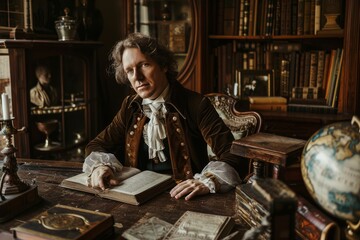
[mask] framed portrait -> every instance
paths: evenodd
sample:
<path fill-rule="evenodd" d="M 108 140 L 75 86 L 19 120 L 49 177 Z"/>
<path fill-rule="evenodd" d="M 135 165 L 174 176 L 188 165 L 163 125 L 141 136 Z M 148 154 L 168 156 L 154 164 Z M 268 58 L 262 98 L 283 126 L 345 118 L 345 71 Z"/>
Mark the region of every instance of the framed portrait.
<path fill-rule="evenodd" d="M 248 99 L 249 96 L 273 96 L 274 94 L 274 71 L 272 70 L 244 70 L 240 72 L 242 73 L 241 74 L 239 86 L 240 91 L 241 99 Z"/>

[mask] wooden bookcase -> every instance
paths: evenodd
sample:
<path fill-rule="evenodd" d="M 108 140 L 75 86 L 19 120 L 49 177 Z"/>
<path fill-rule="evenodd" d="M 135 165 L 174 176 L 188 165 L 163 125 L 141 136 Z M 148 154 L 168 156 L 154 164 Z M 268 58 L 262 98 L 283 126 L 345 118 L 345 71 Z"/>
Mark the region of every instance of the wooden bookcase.
<path fill-rule="evenodd" d="M 14 118 L 13 123 L 16 128 L 26 127 L 28 131 L 15 134 L 14 139 L 14 144 L 18 150 L 15 156 L 23 158 L 53 159 L 74 160 L 83 158 L 83 146 L 98 133 L 97 106 L 98 102 L 97 91 L 97 85 L 96 54 L 97 50 L 102 44 L 98 42 L 43 40 L 10 40 L 2 39 L 0 43 L 0 57 L 1 79 L 0 91 L 8 93 L 10 100 L 10 113 Z M 36 69 L 40 65 L 46 65 L 51 71 L 51 85 L 57 89 L 58 99 L 56 104 L 46 107 L 38 107 L 30 101 L 30 90 L 37 84 Z M 45 134 L 38 129 L 37 122 L 57 121 L 54 132 L 50 134 L 51 140 L 57 144 L 56 148 L 43 148 L 45 141 Z"/>
<path fill-rule="evenodd" d="M 338 98 L 338 114 L 319 114 L 303 112 L 303 113 L 288 112 L 284 113 L 272 112 L 260 112 L 264 120 L 264 126 L 263 131 L 287 136 L 309 139 L 310 135 L 322 126 L 336 121 L 349 120 L 353 114 L 360 114 L 360 75 L 359 64 L 360 48 L 359 50 L 360 35 L 359 31 L 360 19 L 359 13 L 360 9 L 359 1 L 353 0 L 342 1 L 343 9 L 343 33 L 320 35 L 311 34 L 301 35 L 293 35 L 287 34 L 283 35 L 263 34 L 259 35 L 241 36 L 237 34 L 218 34 L 216 24 L 222 22 L 217 13 L 219 6 L 218 4 L 225 1 L 214 1 L 208 0 L 199 2 L 199 15 L 200 25 L 203 26 L 199 37 L 202 41 L 200 45 L 200 54 L 197 56 L 200 63 L 199 68 L 201 75 L 200 88 L 203 93 L 220 91 L 223 92 L 221 82 L 229 81 L 234 83 L 236 75 L 234 69 L 229 78 L 225 73 L 217 71 L 218 66 L 217 57 L 219 52 L 220 46 L 233 46 L 224 50 L 226 58 L 235 51 L 234 46 L 250 44 L 263 46 L 271 44 L 284 43 L 291 45 L 301 45 L 301 52 L 323 49 L 321 50 L 327 50 L 340 48 L 343 49 L 343 57 Z M 274 95 L 279 94 L 279 85 L 275 84 Z M 235 8 L 237 3 L 242 1 L 233 1 L 235 3 L 229 7 Z M 223 65 L 230 68 L 225 59 Z M 280 71 L 279 66 L 278 67 L 275 71 Z"/>

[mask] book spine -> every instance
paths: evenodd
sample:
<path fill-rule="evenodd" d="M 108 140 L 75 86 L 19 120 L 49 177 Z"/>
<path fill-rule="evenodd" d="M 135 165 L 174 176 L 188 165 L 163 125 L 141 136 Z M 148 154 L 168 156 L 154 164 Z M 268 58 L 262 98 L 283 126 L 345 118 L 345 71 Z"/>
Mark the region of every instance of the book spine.
<path fill-rule="evenodd" d="M 241 36 L 243 35 L 244 17 L 244 1 L 246 0 L 240 0 L 240 5 L 239 18 L 238 22 L 239 20 L 239 24 L 238 35 Z"/>
<path fill-rule="evenodd" d="M 327 84 L 328 73 L 330 65 L 330 54 L 329 52 L 325 52 L 324 62 L 323 79 L 322 84 L 322 88 L 324 93 L 326 92 Z"/>
<path fill-rule="evenodd" d="M 318 59 L 318 55 L 316 51 L 311 51 L 310 54 L 310 65 L 309 82 L 309 87 L 316 87 L 317 85 L 317 71 Z"/>
<path fill-rule="evenodd" d="M 287 2 L 286 5 L 286 10 L 285 15 L 286 13 L 285 19 L 286 17 L 285 22 L 285 35 L 291 35 L 291 24 L 292 26 L 291 13 L 292 5 L 291 1 L 284 1 Z"/>
<path fill-rule="evenodd" d="M 280 20 L 281 18 L 280 34 L 282 35 L 286 35 L 286 30 L 287 30 L 286 28 L 287 26 L 286 21 L 287 21 L 286 17 L 287 13 L 286 14 L 287 9 L 288 1 L 281 1 L 281 15 Z"/>
<path fill-rule="evenodd" d="M 263 97 L 249 96 L 249 102 L 255 104 L 274 104 L 272 103 L 279 104 L 285 104 L 287 103 L 287 99 L 283 97 Z"/>
<path fill-rule="evenodd" d="M 305 0 L 298 0 L 297 17 L 297 35 L 303 35 L 304 33 L 304 8 Z"/>
<path fill-rule="evenodd" d="M 298 10 L 297 12 L 298 6 L 298 0 L 291 0 L 291 35 L 297 35 L 297 14 Z"/>
<path fill-rule="evenodd" d="M 311 55 L 309 51 L 308 51 L 306 52 L 305 53 L 305 59 L 304 64 L 305 62 L 304 69 L 304 85 L 302 86 L 306 87 L 309 87 L 310 73 Z"/>
<path fill-rule="evenodd" d="M 299 74 L 299 85 L 298 83 L 297 87 L 304 87 L 304 78 L 305 62 L 305 54 L 303 51 L 301 54 L 300 52 L 300 57 Z"/>
<path fill-rule="evenodd" d="M 273 22 L 273 11 L 274 7 L 273 0 L 268 0 L 267 10 L 266 15 L 266 25 L 265 34 L 266 36 L 270 36 L 272 34 Z"/>
<path fill-rule="evenodd" d="M 295 215 L 296 219 L 295 227 L 296 235 L 302 239 L 314 240 L 321 239 L 329 239 L 340 240 L 340 229 L 337 223 L 332 220 L 304 198 L 298 195 L 298 207 Z"/>
<path fill-rule="evenodd" d="M 289 87 L 289 61 L 285 59 L 283 59 L 281 60 L 280 79 L 280 96 L 284 97 L 288 97 L 289 95 L 289 91 L 288 93 Z"/>
<path fill-rule="evenodd" d="M 320 26 L 321 10 L 321 0 L 315 0 L 315 17 L 314 22 L 315 20 L 314 25 L 314 33 L 316 36 L 317 32 L 320 30 Z"/>
<path fill-rule="evenodd" d="M 254 17 L 255 13 L 254 15 L 255 2 L 254 0 L 250 0 L 249 5 L 249 17 L 248 21 L 249 25 L 248 34 L 250 36 L 254 36 Z M 237 2 L 239 2 L 238 0 Z"/>
<path fill-rule="evenodd" d="M 217 17 L 218 21 L 216 23 L 217 28 L 216 33 L 220 35 L 223 35 L 224 33 L 224 2 L 225 1 L 221 0 L 216 2 L 218 3 L 213 5 L 217 7 L 218 8 L 213 11 L 217 13 Z"/>
<path fill-rule="evenodd" d="M 332 49 L 330 55 L 329 66 L 328 70 L 326 74 L 327 78 L 326 79 L 326 89 L 325 98 L 328 99 L 329 99 L 330 90 L 331 82 L 332 75 L 335 67 L 336 52 L 338 52 L 334 49 Z"/>
<path fill-rule="evenodd" d="M 289 103 L 288 106 L 288 112 L 305 112 L 310 113 L 329 114 L 335 114 L 337 113 L 337 109 L 332 107 L 320 105 L 296 104 Z"/>
<path fill-rule="evenodd" d="M 249 1 L 251 0 L 244 0 L 244 11 L 243 28 L 243 36 L 248 36 L 249 30 L 249 11 L 250 5 Z"/>
<path fill-rule="evenodd" d="M 289 104 L 301 104 L 318 105 L 324 105 L 325 107 L 326 103 L 326 99 L 324 98 L 312 99 L 296 98 L 293 97 L 289 98 Z"/>
<path fill-rule="evenodd" d="M 275 0 L 275 4 L 274 8 L 275 10 L 274 15 L 274 29 L 273 34 L 275 35 L 279 35 L 281 34 L 280 30 L 281 24 L 281 0 Z"/>
<path fill-rule="evenodd" d="M 311 10 L 311 0 L 304 0 L 304 24 L 303 22 L 304 28 L 304 35 L 309 35 L 310 33 L 310 26 Z"/>
<path fill-rule="evenodd" d="M 257 111 L 268 111 L 283 112 L 287 112 L 287 104 L 251 104 L 249 105 L 250 110 Z"/>
<path fill-rule="evenodd" d="M 323 50 L 319 50 L 318 53 L 317 74 L 316 83 L 316 87 L 318 87 L 322 88 L 323 84 L 324 74 L 325 54 L 325 51 Z"/>
<path fill-rule="evenodd" d="M 224 2 L 224 35 L 234 35 L 235 17 L 235 1 L 233 0 L 223 0 Z"/>
<path fill-rule="evenodd" d="M 310 15 L 309 30 L 309 34 L 314 34 L 315 32 L 315 9 L 316 5 L 315 1 L 317 0 L 311 0 L 310 5 Z"/>

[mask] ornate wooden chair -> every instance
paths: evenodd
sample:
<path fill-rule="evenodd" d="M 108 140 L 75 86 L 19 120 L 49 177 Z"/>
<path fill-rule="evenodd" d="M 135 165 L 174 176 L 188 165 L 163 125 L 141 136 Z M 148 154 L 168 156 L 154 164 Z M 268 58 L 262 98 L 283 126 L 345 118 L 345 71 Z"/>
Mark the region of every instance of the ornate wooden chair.
<path fill-rule="evenodd" d="M 261 128 L 262 123 L 262 119 L 258 112 L 252 111 L 244 111 L 244 112 L 237 110 L 237 106 L 239 103 L 238 99 L 225 94 L 219 93 L 210 93 L 205 95 L 207 96 L 224 122 L 229 128 L 232 132 L 235 139 L 238 139 L 259 132 Z M 212 152 L 210 147 L 208 145 L 208 150 L 209 158 L 213 160 L 217 158 L 213 152 Z M 252 163 L 249 166 L 249 175 L 252 171 Z"/>
<path fill-rule="evenodd" d="M 242 112 L 238 110 L 236 106 L 240 103 L 237 99 L 225 94 L 219 93 L 210 93 L 206 95 L 209 99 L 213 105 L 220 116 L 228 127 L 229 127 L 233 134 L 235 139 L 237 139 L 259 132 L 262 124 L 262 118 L 257 112 L 253 111 L 248 111 Z"/>

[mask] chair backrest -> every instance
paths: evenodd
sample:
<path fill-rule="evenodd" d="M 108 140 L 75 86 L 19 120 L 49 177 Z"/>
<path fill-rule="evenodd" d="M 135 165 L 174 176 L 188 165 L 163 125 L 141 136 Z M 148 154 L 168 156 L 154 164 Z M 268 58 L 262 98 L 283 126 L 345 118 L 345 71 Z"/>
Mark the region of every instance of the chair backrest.
<path fill-rule="evenodd" d="M 232 132 L 235 139 L 237 139 L 259 132 L 261 128 L 262 123 L 262 119 L 258 112 L 252 111 L 246 111 L 242 112 L 237 110 L 236 106 L 239 102 L 238 99 L 225 94 L 219 93 L 210 93 L 205 95 L 207 96 L 224 122 L 229 128 Z"/>

